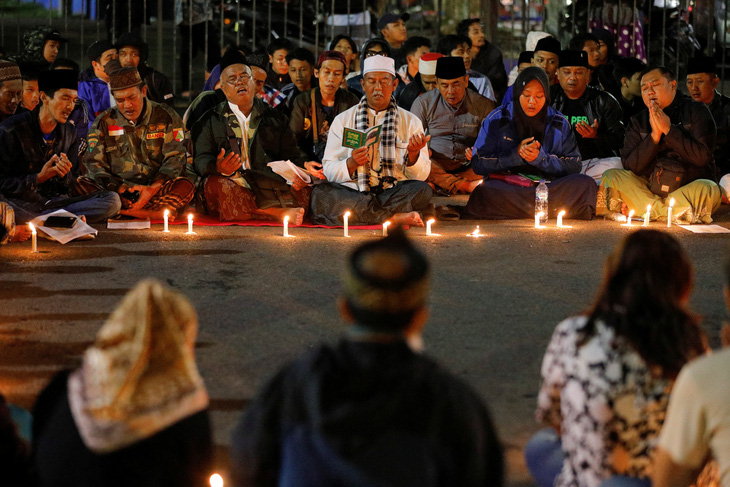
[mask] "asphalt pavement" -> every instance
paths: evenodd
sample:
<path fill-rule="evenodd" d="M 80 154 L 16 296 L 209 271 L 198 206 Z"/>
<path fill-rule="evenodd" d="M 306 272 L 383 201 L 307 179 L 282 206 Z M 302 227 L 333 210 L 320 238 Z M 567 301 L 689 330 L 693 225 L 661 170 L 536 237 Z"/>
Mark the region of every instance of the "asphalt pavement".
<path fill-rule="evenodd" d="M 167 235 L 159 224 L 148 230 L 107 230 L 101 226 L 97 239 L 64 245 L 39 239 L 39 253 L 33 255 L 30 242 L 0 247 L 0 391 L 17 404 L 30 408 L 40 390 L 57 370 L 78 365 L 82 351 L 92 342 L 98 329 L 123 296 L 140 279 L 153 276 L 189 297 L 199 313 L 198 363 L 209 391 L 220 467 L 224 473 L 229 435 L 252 396 L 281 366 L 320 341 L 335 341 L 344 328 L 335 305 L 348 252 L 369 239 L 379 238 L 380 231 L 351 229 L 352 238 L 344 238 L 341 229 L 289 228 L 294 238 L 282 238 L 282 227 L 196 227 L 196 236 L 185 235 L 186 226 L 173 226 Z M 422 227 L 406 231 L 432 262 L 431 318 L 424 334 L 426 352 L 474 387 L 488 404 L 507 451 L 509 485 L 531 485 L 522 457 L 522 448 L 538 427 L 533 418 L 541 359 L 556 323 L 589 306 L 600 282 L 602 263 L 614 246 L 634 229 L 609 221 L 566 221 L 572 228 L 556 229 L 554 220 L 538 231 L 530 220 L 437 222 L 432 230 L 441 235 L 428 237 Z M 689 252 L 696 269 L 692 308 L 701 315 L 712 344 L 716 345 L 724 316 L 722 265 L 728 256 L 728 234 L 695 234 L 681 228 L 653 222 L 649 227 L 669 231 Z M 716 220 L 722 226 L 730 228 L 730 208 L 723 206 Z M 481 238 L 470 236 L 479 224 Z"/>

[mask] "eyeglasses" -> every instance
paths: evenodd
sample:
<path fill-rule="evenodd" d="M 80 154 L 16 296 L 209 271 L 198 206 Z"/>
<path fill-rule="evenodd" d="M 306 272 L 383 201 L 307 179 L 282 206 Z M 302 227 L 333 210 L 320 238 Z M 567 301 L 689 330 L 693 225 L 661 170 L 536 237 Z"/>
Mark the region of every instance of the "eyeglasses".
<path fill-rule="evenodd" d="M 240 83 L 246 83 L 253 78 L 250 74 L 245 73 L 238 76 L 233 76 L 227 79 L 226 83 L 231 86 L 235 86 Z"/>
<path fill-rule="evenodd" d="M 370 49 L 365 51 L 365 56 L 366 58 L 378 55 L 387 57 L 388 55 L 387 53 L 383 51 L 379 51 L 371 50 Z"/>

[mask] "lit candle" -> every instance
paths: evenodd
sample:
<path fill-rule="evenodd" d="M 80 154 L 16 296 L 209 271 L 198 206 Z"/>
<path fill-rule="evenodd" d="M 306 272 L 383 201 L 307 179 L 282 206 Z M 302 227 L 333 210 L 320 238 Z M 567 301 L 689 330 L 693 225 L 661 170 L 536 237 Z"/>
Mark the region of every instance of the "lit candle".
<path fill-rule="evenodd" d="M 557 218 L 557 227 L 560 228 L 573 228 L 569 225 L 563 225 L 562 220 L 563 222 L 563 217 L 566 212 L 565 210 L 562 210 L 558 213 Z"/>
<path fill-rule="evenodd" d="M 634 209 L 630 210 L 628 215 L 627 217 L 627 221 L 624 225 L 623 223 L 622 226 L 628 226 L 628 227 L 632 226 L 632 220 L 634 213 Z"/>
<path fill-rule="evenodd" d="M 651 205 L 647 205 L 646 213 L 645 213 L 644 217 L 644 221 L 643 226 L 648 226 L 650 217 Z"/>
<path fill-rule="evenodd" d="M 432 225 L 435 221 L 435 219 L 428 219 L 426 223 L 426 235 L 428 236 L 432 236 L 432 231 L 431 229 Z"/>
<path fill-rule="evenodd" d="M 163 215 L 164 221 L 164 227 L 163 232 L 165 232 L 169 233 L 168 222 L 169 214 L 169 210 L 166 209 L 164 212 L 164 217 Z"/>
<path fill-rule="evenodd" d="M 392 223 L 388 221 L 387 221 L 383 223 L 383 236 L 387 236 L 388 234 L 388 226 Z"/>
<path fill-rule="evenodd" d="M 480 227 L 478 226 L 476 226 L 475 230 L 471 233 L 466 236 L 477 238 L 481 237 L 482 235 L 480 232 Z"/>
<path fill-rule="evenodd" d="M 540 221 L 544 214 L 543 212 L 538 212 L 535 216 L 535 228 L 544 228 L 543 225 L 541 225 Z"/>
<path fill-rule="evenodd" d="M 672 217 L 673 206 L 675 203 L 675 199 L 671 198 L 669 205 L 668 211 L 667 226 L 668 228 L 671 227 L 671 223 Z"/>
<path fill-rule="evenodd" d="M 189 214 L 188 215 L 188 232 L 185 233 L 187 234 L 195 234 L 195 232 L 193 230 L 193 214 L 191 213 Z"/>
<path fill-rule="evenodd" d="M 218 473 L 211 475 L 210 480 L 209 478 L 210 487 L 223 487 L 224 485 L 223 479 Z"/>
<path fill-rule="evenodd" d="M 28 224 L 32 233 L 32 253 L 38 253 L 37 246 L 37 233 L 35 228 L 33 224 L 29 223 Z"/>
<path fill-rule="evenodd" d="M 289 216 L 285 216 L 283 221 L 284 225 L 283 230 L 283 235 L 284 237 L 288 237 L 290 236 L 288 230 L 289 220 Z"/>
<path fill-rule="evenodd" d="M 350 213 L 349 211 L 344 214 L 344 237 L 349 237 L 349 226 L 348 224 Z"/>

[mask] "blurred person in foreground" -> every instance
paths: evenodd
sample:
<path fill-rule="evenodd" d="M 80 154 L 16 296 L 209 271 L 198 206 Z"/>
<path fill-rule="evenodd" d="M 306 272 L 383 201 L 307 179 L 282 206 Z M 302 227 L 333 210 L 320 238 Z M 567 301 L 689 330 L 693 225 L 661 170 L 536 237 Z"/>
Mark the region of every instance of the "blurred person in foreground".
<path fill-rule="evenodd" d="M 674 379 L 687 362 L 706 353 L 706 340 L 697 318 L 688 308 L 694 274 L 688 255 L 673 237 L 657 230 L 638 230 L 627 237 L 606 260 L 602 285 L 592 307 L 583 314 L 566 319 L 555 330 L 542 362 L 542 383 L 538 397 L 537 420 L 550 427 L 537 433 L 526 446 L 525 453 L 528 468 L 540 487 L 567 486 L 597 487 L 609 479 L 614 486 L 650 487 L 654 450 L 664 419 Z"/>
<path fill-rule="evenodd" d="M 35 406 L 33 431 L 34 463 L 39 486 L 108 487 L 198 487 L 206 485 L 212 468 L 212 434 L 208 409 L 209 398 L 196 364 L 194 351 L 198 326 L 195 310 L 186 298 L 153 280 L 144 280 L 130 291 L 100 330 L 95 341 L 84 353 L 79 369 L 58 373 L 41 393 Z"/>
<path fill-rule="evenodd" d="M 436 486 L 501 486 L 504 479 L 502 449 L 488 412 L 479 396 L 467 385 L 422 353 L 423 343 L 421 336 L 426 323 L 430 273 L 427 258 L 407 240 L 402 229 L 396 228 L 385 238 L 366 243 L 355 250 L 348 261 L 344 282 L 344 295 L 339 301 L 339 310 L 344 320 L 351 324 L 340 341 L 333 345 L 320 345 L 281 370 L 264 388 L 246 411 L 232 438 L 232 478 L 234 486 L 319 486 L 323 485 Z"/>

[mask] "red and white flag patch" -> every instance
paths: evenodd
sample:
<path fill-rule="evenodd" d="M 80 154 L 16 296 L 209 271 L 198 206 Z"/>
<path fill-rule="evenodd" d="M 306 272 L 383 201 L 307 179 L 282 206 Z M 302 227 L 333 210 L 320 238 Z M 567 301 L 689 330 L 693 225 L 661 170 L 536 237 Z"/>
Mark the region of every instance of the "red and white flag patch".
<path fill-rule="evenodd" d="M 120 136 L 124 135 L 124 131 L 122 127 L 115 125 L 111 125 L 109 126 L 108 127 L 108 135 L 111 136 Z"/>

